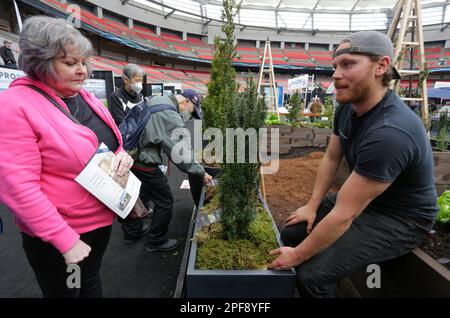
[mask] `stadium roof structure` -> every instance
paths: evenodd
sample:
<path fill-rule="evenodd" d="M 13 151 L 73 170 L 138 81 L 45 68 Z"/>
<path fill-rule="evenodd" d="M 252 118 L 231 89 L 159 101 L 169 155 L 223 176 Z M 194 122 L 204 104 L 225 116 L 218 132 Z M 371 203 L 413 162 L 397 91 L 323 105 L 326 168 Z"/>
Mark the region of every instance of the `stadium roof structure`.
<path fill-rule="evenodd" d="M 236 3 L 241 3 L 241 9 L 236 18 L 236 22 L 241 28 L 252 27 L 274 29 L 280 31 L 301 31 L 321 32 L 354 31 L 372 29 L 386 30 L 388 28 L 398 0 L 267 0 L 236 0 Z M 213 21 L 221 21 L 222 0 L 124 0 L 123 3 L 137 4 L 150 10 L 161 13 L 166 19 L 170 17 L 179 19 L 187 18 L 196 20 L 206 25 Z M 450 22 L 450 0 L 422 0 L 422 20 L 424 25 L 438 25 L 442 28 L 446 28 Z"/>

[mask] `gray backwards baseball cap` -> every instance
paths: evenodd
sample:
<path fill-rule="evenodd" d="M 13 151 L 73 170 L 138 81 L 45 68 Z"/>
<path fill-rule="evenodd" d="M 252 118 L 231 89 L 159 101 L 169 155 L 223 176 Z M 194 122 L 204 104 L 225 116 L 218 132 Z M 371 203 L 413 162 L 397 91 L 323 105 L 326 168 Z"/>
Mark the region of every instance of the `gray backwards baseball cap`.
<path fill-rule="evenodd" d="M 393 65 L 393 61 L 394 51 L 392 43 L 388 36 L 380 32 L 376 31 L 361 31 L 352 34 L 342 40 L 341 43 L 345 42 L 349 42 L 351 46 L 347 48 L 341 49 L 337 51 L 338 46 L 333 53 L 333 59 L 340 55 L 349 53 L 350 54 L 359 54 L 371 56 L 389 56 L 391 60 L 391 63 L 393 71 L 393 79 L 401 79 L 401 76 L 397 69 Z"/>

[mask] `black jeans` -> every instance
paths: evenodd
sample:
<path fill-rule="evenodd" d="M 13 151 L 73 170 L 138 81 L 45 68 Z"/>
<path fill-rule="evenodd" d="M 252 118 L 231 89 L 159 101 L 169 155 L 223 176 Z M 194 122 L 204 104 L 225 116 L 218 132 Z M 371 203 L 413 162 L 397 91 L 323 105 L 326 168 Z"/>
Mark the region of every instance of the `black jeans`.
<path fill-rule="evenodd" d="M 33 270 L 44 297 L 49 298 L 99 298 L 103 297 L 100 274 L 100 270 L 102 259 L 110 238 L 112 226 L 107 226 L 80 235 L 80 239 L 91 247 L 91 251 L 88 257 L 78 264 L 80 268 L 81 280 L 81 288 L 68 288 L 67 281 L 74 272 L 72 271 L 67 272 L 68 268 L 61 253 L 52 244 L 42 241 L 40 238 L 32 237 L 22 232 L 22 240 L 25 253 Z"/>
<path fill-rule="evenodd" d="M 167 234 L 173 211 L 173 206 L 174 200 L 166 177 L 158 167 L 151 171 L 145 171 L 134 169 L 132 171 L 142 183 L 140 191 L 140 197 L 143 203 L 147 206 L 151 200 L 154 204 L 154 208 L 152 220 L 149 230 L 146 235 L 146 240 L 148 245 L 158 245 L 164 243 L 168 239 Z"/>
<path fill-rule="evenodd" d="M 432 221 L 426 225 L 421 225 L 408 218 L 377 210 L 366 208 L 352 223 L 349 229 L 337 240 L 327 248 L 300 265 L 296 267 L 297 275 L 297 284 L 301 297 L 334 297 L 336 283 L 341 279 L 346 277 L 370 264 L 376 263 L 400 256 L 415 248 L 422 240 L 432 226 Z M 306 237 L 306 221 L 284 228 L 281 234 L 282 241 L 288 246 L 298 246 Z M 326 196 L 318 208 L 314 226 L 318 224 L 332 209 L 335 205 L 337 194 L 333 193 Z"/>

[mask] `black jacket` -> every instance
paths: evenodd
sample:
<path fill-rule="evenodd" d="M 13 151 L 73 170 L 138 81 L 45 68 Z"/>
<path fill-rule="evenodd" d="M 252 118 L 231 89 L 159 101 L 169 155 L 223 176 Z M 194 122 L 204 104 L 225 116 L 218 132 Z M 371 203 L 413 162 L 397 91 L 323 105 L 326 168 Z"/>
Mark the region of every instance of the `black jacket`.
<path fill-rule="evenodd" d="M 111 94 L 110 105 L 108 105 L 109 110 L 118 127 L 125 115 L 128 111 L 136 105 L 143 101 L 143 96 L 141 93 L 135 94 L 137 93 L 131 94 L 129 93 L 123 88 L 115 91 Z"/>
<path fill-rule="evenodd" d="M 11 49 L 6 47 L 7 46 L 2 46 L 0 49 L 0 55 L 2 58 L 5 64 L 16 64 L 16 62 L 15 58 Z"/>

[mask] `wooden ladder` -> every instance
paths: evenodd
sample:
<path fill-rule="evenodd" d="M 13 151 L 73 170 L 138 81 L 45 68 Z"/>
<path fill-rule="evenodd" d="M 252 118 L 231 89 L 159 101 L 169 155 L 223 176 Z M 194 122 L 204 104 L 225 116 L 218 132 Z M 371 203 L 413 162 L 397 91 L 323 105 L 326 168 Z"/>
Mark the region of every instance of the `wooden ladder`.
<path fill-rule="evenodd" d="M 421 13 L 421 7 L 420 0 L 399 0 L 394 14 L 393 19 L 387 34 L 394 44 L 394 65 L 397 69 L 402 77 L 409 76 L 419 76 L 418 88 L 421 96 L 417 98 L 411 97 L 401 98 L 405 101 L 410 102 L 417 101 L 421 102 L 421 107 L 422 119 L 427 129 L 429 128 L 429 119 L 426 76 L 427 70 L 424 51 L 424 43 Z M 417 47 L 418 49 L 419 60 L 418 69 L 403 69 L 403 57 L 406 52 Z M 392 87 L 398 94 L 400 91 L 400 80 L 396 80 Z M 412 41 L 405 41 L 405 37 L 409 27 L 411 27 L 410 31 L 413 36 Z M 397 28 L 399 28 L 396 40 L 395 37 Z M 421 79 L 424 75 L 426 77 Z"/>
<path fill-rule="evenodd" d="M 257 87 L 257 91 L 259 95 L 261 86 L 266 87 L 270 87 L 269 94 L 269 98 L 268 111 L 275 113 L 275 111 L 279 120 L 280 118 L 279 111 L 277 106 L 278 96 L 278 91 L 276 86 L 271 49 L 270 42 L 269 38 L 265 43 L 265 47 L 260 69 L 258 82 Z M 269 82 L 265 81 L 264 74 L 269 73 Z M 268 58 L 268 63 L 265 62 Z M 268 67 L 265 65 L 268 64 Z"/>

